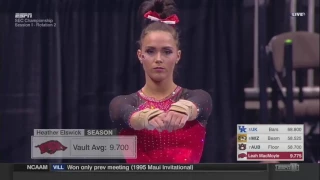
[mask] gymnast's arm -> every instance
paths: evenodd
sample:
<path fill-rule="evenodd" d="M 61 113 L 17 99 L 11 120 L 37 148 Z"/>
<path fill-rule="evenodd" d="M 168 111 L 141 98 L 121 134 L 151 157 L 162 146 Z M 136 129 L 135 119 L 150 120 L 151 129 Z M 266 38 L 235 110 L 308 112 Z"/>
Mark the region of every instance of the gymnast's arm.
<path fill-rule="evenodd" d="M 109 113 L 111 121 L 112 121 L 117 128 L 128 128 L 132 127 L 133 128 L 131 125 L 130 120 L 135 112 L 137 111 L 137 100 L 134 96 L 130 95 L 120 95 L 122 96 L 118 96 L 113 99 L 112 100 L 109 105 Z"/>
<path fill-rule="evenodd" d="M 206 124 L 206 122 L 208 119 L 212 111 L 212 99 L 210 95 L 210 94 L 203 90 L 198 89 L 196 90 L 186 90 L 182 96 L 183 99 L 188 101 L 192 102 L 192 110 L 191 117 L 189 117 L 189 121 L 197 120 L 202 124 Z"/>
<path fill-rule="evenodd" d="M 149 127 L 149 120 L 150 120 L 159 115 L 163 113 L 163 111 L 159 109 L 144 109 L 139 111 L 137 100 L 137 97 L 133 95 L 126 95 L 122 96 L 119 96 L 114 98 L 111 102 L 109 107 L 110 117 L 114 124 L 118 129 L 125 128 L 132 128 L 135 130 L 141 130 Z"/>

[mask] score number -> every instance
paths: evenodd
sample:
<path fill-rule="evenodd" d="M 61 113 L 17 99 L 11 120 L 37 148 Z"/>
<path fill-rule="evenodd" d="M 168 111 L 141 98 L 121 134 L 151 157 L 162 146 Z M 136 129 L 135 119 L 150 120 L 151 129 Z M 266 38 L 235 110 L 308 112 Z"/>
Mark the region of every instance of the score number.
<path fill-rule="evenodd" d="M 288 140 L 298 140 L 298 141 L 302 140 L 302 136 L 288 136 Z"/>
<path fill-rule="evenodd" d="M 118 150 L 124 151 L 125 150 L 129 150 L 129 145 L 127 144 L 111 144 L 109 148 L 109 149 L 113 151 L 113 150 L 117 151 Z"/>
<path fill-rule="evenodd" d="M 303 157 L 302 156 L 304 155 L 300 154 L 299 154 L 294 153 L 290 154 L 290 159 L 302 159 Z"/>
<path fill-rule="evenodd" d="M 292 127 L 288 127 L 287 130 L 289 132 L 303 132 L 303 129 L 301 127 L 297 127 L 293 128 Z"/>
<path fill-rule="evenodd" d="M 291 149 L 299 149 L 299 150 L 304 148 L 301 146 L 303 145 L 288 145 L 288 147 L 286 148 Z"/>

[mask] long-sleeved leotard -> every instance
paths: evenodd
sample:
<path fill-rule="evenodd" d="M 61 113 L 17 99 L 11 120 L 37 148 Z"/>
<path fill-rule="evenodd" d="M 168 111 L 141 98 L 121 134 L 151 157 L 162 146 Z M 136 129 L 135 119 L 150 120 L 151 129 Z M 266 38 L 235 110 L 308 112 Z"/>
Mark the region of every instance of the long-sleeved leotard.
<path fill-rule="evenodd" d="M 120 135 L 133 135 L 137 136 L 137 159 L 126 159 L 127 163 L 199 163 L 202 154 L 204 143 L 206 130 L 205 127 L 212 110 L 212 103 L 211 96 L 206 92 L 202 90 L 191 90 L 179 87 L 178 86 L 171 95 L 162 100 L 158 100 L 145 96 L 141 91 L 128 95 L 118 96 L 113 99 L 110 104 L 110 115 L 111 119 L 118 129 L 119 129 Z M 176 102 L 181 99 L 184 99 L 193 102 L 198 109 L 198 115 L 195 121 L 188 121 L 182 129 L 179 129 L 172 132 L 165 131 L 159 132 L 156 130 L 135 130 L 130 127 L 129 121 L 132 114 L 146 108 L 157 108 L 166 111 L 168 111 L 172 103 Z"/>

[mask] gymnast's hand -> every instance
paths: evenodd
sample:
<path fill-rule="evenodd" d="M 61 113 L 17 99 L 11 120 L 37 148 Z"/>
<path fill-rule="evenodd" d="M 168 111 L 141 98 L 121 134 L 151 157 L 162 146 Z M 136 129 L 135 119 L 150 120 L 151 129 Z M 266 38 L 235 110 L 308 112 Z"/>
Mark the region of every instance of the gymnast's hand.
<path fill-rule="evenodd" d="M 163 121 L 163 119 L 166 115 L 167 114 L 163 113 L 155 117 L 150 120 L 147 128 L 148 130 L 152 130 L 156 129 L 157 131 L 162 132 L 164 129 L 165 131 L 165 125 Z"/>
<path fill-rule="evenodd" d="M 183 128 L 187 121 L 188 121 L 189 117 L 185 114 L 173 111 L 168 111 L 163 119 L 164 125 L 165 123 L 165 129 L 170 132 L 171 132 L 175 130 Z"/>

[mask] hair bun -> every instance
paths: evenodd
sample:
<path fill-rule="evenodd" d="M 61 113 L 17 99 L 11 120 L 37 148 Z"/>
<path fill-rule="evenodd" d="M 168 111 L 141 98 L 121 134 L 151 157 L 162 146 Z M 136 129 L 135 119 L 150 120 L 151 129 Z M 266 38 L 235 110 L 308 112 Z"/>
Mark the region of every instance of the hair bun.
<path fill-rule="evenodd" d="M 164 0 L 155 0 L 153 8 L 153 12 L 154 11 L 158 13 L 163 13 L 165 5 L 164 2 Z"/>
<path fill-rule="evenodd" d="M 150 11 L 154 11 L 158 13 L 159 14 L 161 18 L 166 18 L 172 15 L 177 13 L 174 0 L 147 0 L 143 2 L 139 9 L 140 18 L 142 14 L 142 18 L 143 16 L 146 12 Z"/>

